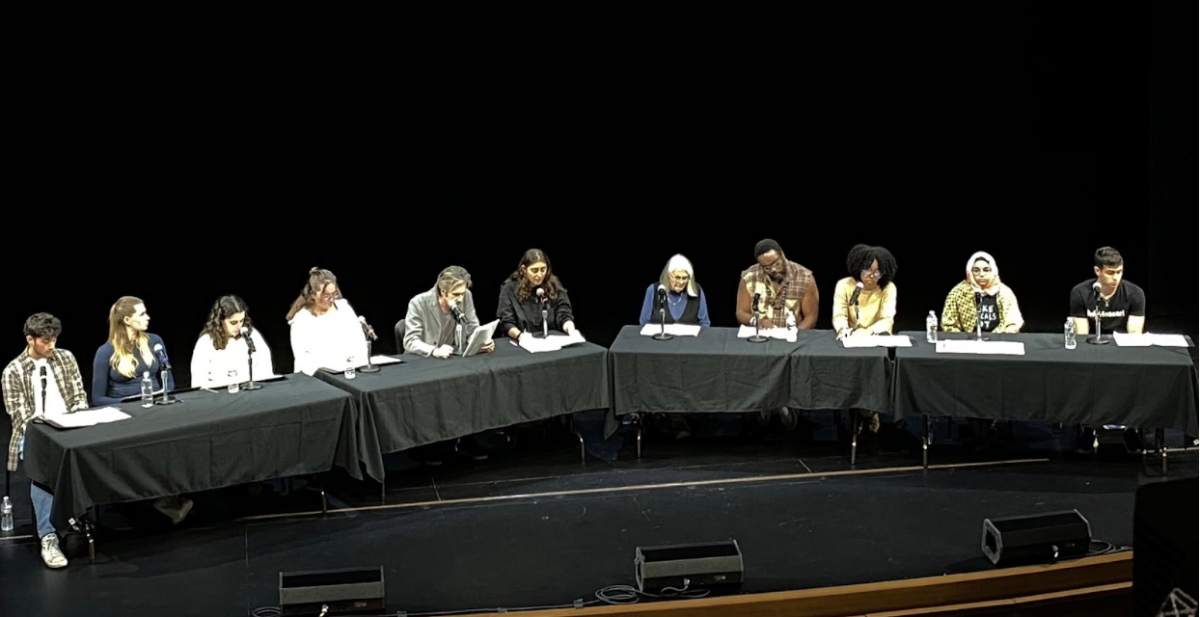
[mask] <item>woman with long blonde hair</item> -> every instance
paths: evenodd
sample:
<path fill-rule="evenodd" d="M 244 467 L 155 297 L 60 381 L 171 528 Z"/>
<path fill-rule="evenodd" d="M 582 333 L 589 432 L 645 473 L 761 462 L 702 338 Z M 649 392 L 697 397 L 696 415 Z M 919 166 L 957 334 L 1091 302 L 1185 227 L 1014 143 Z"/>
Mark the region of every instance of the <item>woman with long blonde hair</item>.
<path fill-rule="evenodd" d="M 120 403 L 122 398 L 140 394 L 142 377 L 148 370 L 155 391 L 161 390 L 159 352 L 167 358 L 165 345 L 159 336 L 148 332 L 150 317 L 142 300 L 131 296 L 121 297 L 111 308 L 109 316 L 109 333 L 107 342 L 98 349 L 94 359 L 92 381 L 93 402 L 98 405 L 110 405 Z M 168 391 L 175 388 L 173 377 L 168 373 Z"/>
<path fill-rule="evenodd" d="M 169 358 L 164 343 L 158 335 L 148 332 L 150 317 L 142 300 L 131 296 L 123 296 L 110 308 L 108 341 L 97 350 L 93 364 L 92 391 L 95 405 L 111 405 L 119 403 L 123 397 L 140 395 L 142 378 L 148 371 L 154 391 L 161 390 L 163 386 L 160 380 L 162 365 L 159 358 Z M 177 524 L 183 521 L 194 505 L 191 500 L 176 495 L 157 499 L 153 506 Z M 174 377 L 168 371 L 166 388 L 168 392 L 175 389 Z"/>

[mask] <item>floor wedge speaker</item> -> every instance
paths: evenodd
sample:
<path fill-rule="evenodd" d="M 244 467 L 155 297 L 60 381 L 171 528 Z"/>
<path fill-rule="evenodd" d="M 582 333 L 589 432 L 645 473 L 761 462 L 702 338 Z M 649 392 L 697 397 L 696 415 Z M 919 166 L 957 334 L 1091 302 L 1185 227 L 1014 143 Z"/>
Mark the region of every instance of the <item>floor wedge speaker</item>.
<path fill-rule="evenodd" d="M 1042 514 L 1017 516 L 984 520 L 983 527 L 982 549 L 985 555 L 994 565 L 1001 566 L 1040 563 L 1049 563 L 1068 558 L 1085 556 L 1088 552 L 1091 540 L 1090 523 L 1076 510 Z"/>
<path fill-rule="evenodd" d="M 287 617 L 301 615 L 319 615 L 382 614 L 385 608 L 383 567 L 378 567 L 280 573 L 280 599 L 281 615 Z"/>
<path fill-rule="evenodd" d="M 735 540 L 725 542 L 649 547 L 637 547 L 635 555 L 635 576 L 638 589 L 646 593 L 661 593 L 665 590 L 704 589 L 719 590 L 723 588 L 734 589 L 743 583 L 743 563 L 741 551 Z"/>

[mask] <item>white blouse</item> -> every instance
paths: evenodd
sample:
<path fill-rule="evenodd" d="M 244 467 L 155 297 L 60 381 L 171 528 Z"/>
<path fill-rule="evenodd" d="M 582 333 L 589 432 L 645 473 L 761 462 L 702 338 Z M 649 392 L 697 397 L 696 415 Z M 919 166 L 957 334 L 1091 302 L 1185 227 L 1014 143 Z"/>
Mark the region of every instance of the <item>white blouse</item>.
<path fill-rule="evenodd" d="M 247 344 L 243 337 L 228 340 L 224 350 L 215 349 L 210 336 L 206 333 L 200 336 L 193 352 L 191 363 L 191 385 L 195 387 L 223 387 L 234 381 L 241 383 L 249 380 L 249 353 Z M 253 377 L 257 380 L 275 376 L 271 355 L 268 345 L 258 330 L 252 330 L 251 337 L 255 344 L 255 351 L 253 355 Z"/>
<path fill-rule="evenodd" d="M 315 316 L 306 308 L 300 310 L 289 323 L 291 327 L 290 336 L 294 359 L 294 371 L 311 375 L 321 368 L 341 370 L 347 365 L 348 360 L 359 367 L 367 363 L 367 349 L 366 340 L 356 314 L 345 299 L 339 299 L 329 311 L 319 317 Z"/>

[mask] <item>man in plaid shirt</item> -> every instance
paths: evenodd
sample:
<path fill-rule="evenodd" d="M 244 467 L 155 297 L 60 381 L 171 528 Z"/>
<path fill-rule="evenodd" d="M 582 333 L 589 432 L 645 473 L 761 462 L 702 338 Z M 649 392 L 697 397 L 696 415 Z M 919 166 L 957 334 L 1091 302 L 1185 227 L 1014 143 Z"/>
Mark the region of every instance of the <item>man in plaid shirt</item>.
<path fill-rule="evenodd" d="M 34 418 L 68 413 L 88 408 L 88 400 L 76 360 L 71 352 L 56 348 L 57 339 L 61 331 L 61 321 L 47 313 L 37 313 L 28 318 L 24 326 L 27 348 L 5 367 L 2 375 L 3 393 L 6 410 L 12 419 L 13 433 L 8 449 L 7 469 L 11 472 L 17 469 L 19 460 L 23 458 L 25 432 L 28 424 Z M 41 553 L 46 566 L 59 569 L 68 563 L 60 548 L 57 534 L 50 522 L 50 512 L 54 496 L 44 487 L 32 481 L 30 492 L 42 548 Z"/>

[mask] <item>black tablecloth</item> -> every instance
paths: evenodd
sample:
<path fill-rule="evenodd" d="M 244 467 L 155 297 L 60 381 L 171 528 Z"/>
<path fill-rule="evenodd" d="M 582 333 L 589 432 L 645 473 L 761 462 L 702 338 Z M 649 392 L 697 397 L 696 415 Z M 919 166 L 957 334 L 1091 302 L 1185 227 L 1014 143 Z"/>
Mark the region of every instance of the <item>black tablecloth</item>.
<path fill-rule="evenodd" d="M 236 393 L 196 391 L 176 395 L 184 402 L 145 409 L 138 402 L 115 405 L 133 418 L 112 423 L 63 431 L 40 423 L 31 423 L 27 429 L 24 466 L 29 477 L 52 488 L 55 497 L 50 519 L 58 530 L 68 528 L 68 519 L 85 511 L 89 506 L 180 494 L 269 479 L 326 471 L 334 465 L 357 469 L 352 428 L 352 400 L 346 393 L 300 373 L 262 384 L 261 390 Z"/>
<path fill-rule="evenodd" d="M 466 358 L 458 357 L 442 360 L 403 353 L 404 364 L 383 365 L 377 374 L 358 373 L 352 381 L 339 374 L 316 373 L 319 378 L 350 393 L 359 409 L 358 454 L 370 477 L 381 482 L 385 477 L 382 455 L 524 422 L 577 412 L 608 408 L 607 350 L 589 342 L 552 352 L 530 353 L 512 344 L 508 338 L 496 338 L 496 351 Z"/>
<path fill-rule="evenodd" d="M 1075 350 L 1065 350 L 1062 334 L 1039 334 L 987 335 L 993 340 L 1009 340 L 1025 342 L 1025 356 L 953 354 L 937 353 L 923 333 L 911 332 L 915 347 L 897 349 L 896 386 L 897 416 L 924 414 L 1098 425 L 1115 423 L 1140 428 L 1180 428 L 1195 436 L 1197 429 L 1197 373 L 1187 348 L 1119 347 L 1114 343 L 1101 346 L 1088 344 L 1081 336 Z M 959 333 L 955 338 L 971 338 Z"/>
<path fill-rule="evenodd" d="M 734 412 L 757 411 L 785 406 L 789 403 L 790 356 L 801 344 L 777 340 L 755 343 L 737 338 L 738 328 L 705 328 L 696 336 L 678 336 L 664 342 L 640 335 L 641 326 L 625 326 L 610 347 L 609 354 L 612 369 L 614 414 L 666 412 Z"/>
<path fill-rule="evenodd" d="M 888 348 L 843 348 L 832 330 L 802 330 L 798 338 L 799 347 L 791 354 L 790 394 L 787 407 L 804 409 L 861 409 L 890 414 L 893 408 L 891 391 L 893 363 L 889 358 Z"/>

